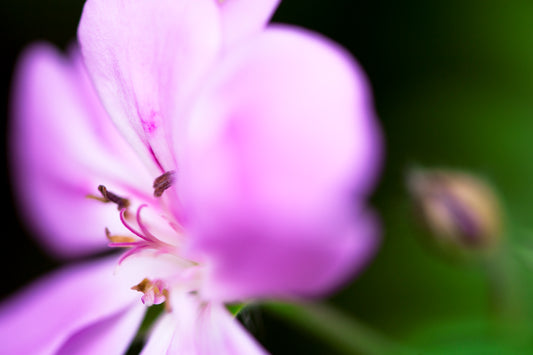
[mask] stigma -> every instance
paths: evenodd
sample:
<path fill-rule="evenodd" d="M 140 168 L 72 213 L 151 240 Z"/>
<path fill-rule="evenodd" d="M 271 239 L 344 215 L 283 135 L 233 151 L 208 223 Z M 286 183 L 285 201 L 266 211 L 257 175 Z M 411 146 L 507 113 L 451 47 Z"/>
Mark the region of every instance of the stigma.
<path fill-rule="evenodd" d="M 139 230 L 135 228 L 126 221 L 126 209 L 122 209 L 120 212 L 120 219 L 122 223 L 134 236 L 127 236 L 113 235 L 106 227 L 106 237 L 111 242 L 107 245 L 110 247 L 129 248 L 129 250 L 123 254 L 119 261 L 119 265 L 126 258 L 141 251 L 148 249 L 156 250 L 159 253 L 173 253 L 176 247 L 175 246 L 162 241 L 152 234 L 144 223 L 141 217 L 141 210 L 148 205 L 143 204 L 137 209 L 136 216 L 136 220 Z"/>

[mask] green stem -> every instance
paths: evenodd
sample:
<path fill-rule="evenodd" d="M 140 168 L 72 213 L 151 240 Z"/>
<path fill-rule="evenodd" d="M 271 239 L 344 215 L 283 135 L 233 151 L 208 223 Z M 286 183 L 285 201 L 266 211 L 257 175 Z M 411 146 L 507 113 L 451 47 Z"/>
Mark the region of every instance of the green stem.
<path fill-rule="evenodd" d="M 305 330 L 326 342 L 341 353 L 346 354 L 363 354 L 367 355 L 398 354 L 406 354 L 407 350 L 373 330 L 351 318 L 349 318 L 334 309 L 323 304 L 311 303 L 292 303 L 268 302 L 263 304 L 264 308 L 280 318 L 289 321 L 300 328 Z"/>
<path fill-rule="evenodd" d="M 489 290 L 493 314 L 497 317 L 499 321 L 513 329 L 521 325 L 524 320 L 524 307 L 520 289 L 520 282 L 517 278 L 516 271 L 516 265 L 514 265 L 511 255 L 507 249 L 502 248 L 499 252 L 485 260 L 484 264 L 489 286 Z"/>

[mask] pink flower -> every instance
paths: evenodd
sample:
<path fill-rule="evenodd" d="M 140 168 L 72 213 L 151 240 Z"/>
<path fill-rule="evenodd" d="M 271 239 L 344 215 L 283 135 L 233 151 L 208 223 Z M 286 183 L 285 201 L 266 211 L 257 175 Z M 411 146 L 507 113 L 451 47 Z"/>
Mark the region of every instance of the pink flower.
<path fill-rule="evenodd" d="M 356 273 L 371 257 L 377 243 L 375 221 L 364 205 L 379 167 L 380 143 L 365 79 L 352 57 L 329 40 L 302 29 L 279 25 L 264 26 L 277 1 L 246 2 L 237 0 L 171 0 L 124 2 L 116 0 L 88 0 L 78 29 L 83 60 L 75 47 L 66 59 L 44 44 L 27 50 L 17 74 L 12 135 L 14 178 L 26 217 L 50 252 L 67 258 L 97 252 L 107 245 L 127 250 L 118 259 L 114 256 L 64 269 L 21 292 L 0 306 L 0 338 L 7 353 L 102 353 L 123 353 L 141 322 L 144 306 L 165 302 L 167 311 L 157 323 L 144 349 L 144 353 L 260 353 L 264 352 L 223 307 L 225 303 L 270 297 L 291 298 L 318 296 L 332 291 Z M 37 329 L 38 323 L 51 325 Z"/>

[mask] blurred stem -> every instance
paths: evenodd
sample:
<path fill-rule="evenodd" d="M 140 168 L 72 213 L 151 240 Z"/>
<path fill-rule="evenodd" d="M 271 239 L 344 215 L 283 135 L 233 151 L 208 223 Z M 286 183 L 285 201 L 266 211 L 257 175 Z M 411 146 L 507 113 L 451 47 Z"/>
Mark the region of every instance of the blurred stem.
<path fill-rule="evenodd" d="M 406 354 L 406 349 L 393 342 L 352 318 L 349 318 L 336 310 L 324 304 L 310 303 L 292 303 L 268 302 L 263 304 L 264 308 L 280 318 L 290 322 L 298 327 L 307 331 L 312 335 L 327 343 L 338 351 L 344 354 L 363 354 L 367 355 L 380 354 Z"/>
<path fill-rule="evenodd" d="M 520 325 L 523 318 L 523 304 L 521 296 L 519 281 L 516 274 L 515 266 L 506 246 L 502 246 L 502 249 L 495 254 L 489 257 L 484 260 L 484 267 L 488 279 L 491 307 L 494 314 L 501 321 L 509 327 L 513 328 Z"/>

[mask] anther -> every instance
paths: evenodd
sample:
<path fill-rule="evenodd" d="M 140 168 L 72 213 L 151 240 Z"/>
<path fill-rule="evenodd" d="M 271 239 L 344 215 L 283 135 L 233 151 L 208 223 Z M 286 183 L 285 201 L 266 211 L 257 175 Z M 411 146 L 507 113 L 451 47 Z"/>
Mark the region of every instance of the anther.
<path fill-rule="evenodd" d="M 174 170 L 170 170 L 155 179 L 153 184 L 154 192 L 154 196 L 156 197 L 160 197 L 163 193 L 166 190 L 172 186 L 174 182 L 175 176 L 175 172 Z"/>
<path fill-rule="evenodd" d="M 120 210 L 127 208 L 130 204 L 129 200 L 125 198 L 119 196 L 108 190 L 107 189 L 104 185 L 100 185 L 98 186 L 98 190 L 102 195 L 103 199 L 98 199 L 104 202 L 112 202 L 116 204 L 117 204 L 117 209 Z"/>
<path fill-rule="evenodd" d="M 105 233 L 108 240 L 112 243 L 132 243 L 136 242 L 136 239 L 132 237 L 128 236 L 112 235 L 108 228 L 106 226 L 105 231 Z"/>
<path fill-rule="evenodd" d="M 169 294 L 165 284 L 163 281 L 159 280 L 152 281 L 146 278 L 138 284 L 130 288 L 133 290 L 138 291 L 143 293 L 143 296 L 141 298 L 142 302 L 147 306 L 151 306 L 155 304 L 160 304 L 164 302 L 168 299 Z"/>

